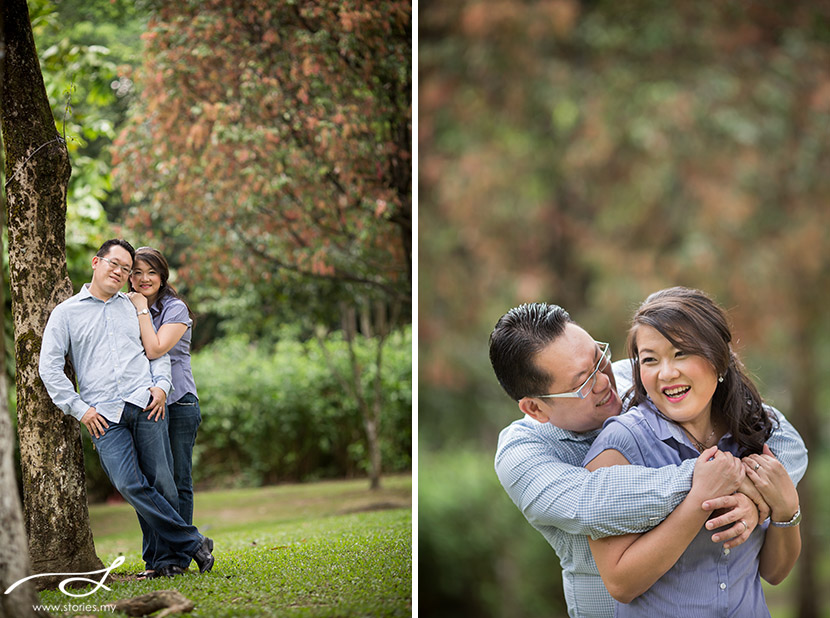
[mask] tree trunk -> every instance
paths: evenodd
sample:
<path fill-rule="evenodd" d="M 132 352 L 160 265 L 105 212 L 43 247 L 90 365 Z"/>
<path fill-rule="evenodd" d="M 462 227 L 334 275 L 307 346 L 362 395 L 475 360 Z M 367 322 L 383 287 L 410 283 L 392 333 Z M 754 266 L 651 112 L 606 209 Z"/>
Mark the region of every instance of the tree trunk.
<path fill-rule="evenodd" d="M 369 466 L 370 489 L 377 490 L 381 488 L 382 465 L 382 455 L 380 445 L 380 424 L 383 401 L 382 382 L 382 350 L 392 326 L 396 323 L 400 305 L 396 302 L 393 307 L 394 318 L 387 320 L 385 304 L 376 302 L 371 329 L 374 336 L 370 338 L 377 346 L 374 360 L 375 375 L 372 389 L 368 392 L 364 387 L 362 375 L 363 367 L 358 358 L 355 346 L 355 340 L 358 335 L 357 323 L 366 319 L 362 314 L 359 318 L 356 308 L 346 303 L 340 303 L 341 326 L 349 357 L 350 373 L 347 377 L 341 374 L 325 346 L 324 341 L 318 337 L 318 343 L 329 367 L 344 389 L 354 397 L 361 413 L 366 434 Z M 367 303 L 361 306 L 368 313 L 371 305 Z"/>
<path fill-rule="evenodd" d="M 5 333 L 0 329 L 0 616 L 12 616 L 22 618 L 48 615 L 33 608 L 40 602 L 31 583 L 23 584 L 7 595 L 3 593 L 16 582 L 29 576 L 30 572 L 24 525 L 13 460 L 14 442 L 8 407 L 8 389 L 6 375 Z M 3 83 L 3 53 L 4 49 L 3 16 L 0 11 L 0 89 Z M 1 324 L 5 325 L 5 300 L 3 271 L 0 267 L 0 313 L 4 313 Z M 4 192 L 0 192 L 0 233 L 5 225 L 5 205 Z M 0 148 L 0 168 L 4 163 L 4 151 Z M 0 255 L 3 254 L 2 234 L 0 234 Z"/>
<path fill-rule="evenodd" d="M 375 359 L 376 369 L 374 388 L 369 398 L 363 386 L 362 377 L 363 368 L 357 356 L 355 348 L 355 340 L 357 336 L 357 312 L 354 307 L 344 306 L 341 310 L 344 336 L 346 340 L 349 354 L 351 373 L 349 385 L 363 417 L 364 427 L 366 433 L 369 463 L 370 490 L 378 490 L 381 486 L 381 469 L 380 430 L 381 388 L 382 350 L 386 336 L 386 332 L 378 331 L 374 333 L 377 346 L 377 353 Z M 360 318 L 360 322 L 371 322 L 371 314 L 368 308 L 368 303 L 364 303 Z"/>
<path fill-rule="evenodd" d="M 49 615 L 34 609 L 40 602 L 31 582 L 24 583 L 8 594 L 3 594 L 7 589 L 20 580 L 29 576 L 30 570 L 21 507 L 17 489 L 13 459 L 13 441 L 7 400 L 3 397 L 0 401 L 0 616 L 23 618 Z M 0 381 L 5 382 L 6 378 L 4 372 L 0 377 Z"/>
<path fill-rule="evenodd" d="M 794 361 L 794 377 L 791 421 L 804 439 L 808 452 L 814 453 L 818 451 L 814 438 L 821 433 L 818 421 L 816 399 L 816 385 L 821 383 L 822 378 L 817 370 L 819 353 L 815 348 L 815 338 L 814 333 L 818 331 L 818 320 L 807 318 L 799 326 L 793 357 Z M 816 564 L 820 546 L 815 530 L 815 518 L 809 515 L 817 512 L 814 499 L 813 477 L 808 466 L 807 472 L 798 487 L 801 511 L 808 514 L 801 522 L 802 550 L 797 565 L 797 615 L 801 618 L 816 618 L 820 617 L 819 602 L 822 595 L 818 583 Z M 807 305 L 803 305 L 805 313 L 809 315 L 810 311 Z"/>
<path fill-rule="evenodd" d="M 30 574 L 25 532 L 13 461 L 14 444 L 8 406 L 8 390 L 6 376 L 5 323 L 5 300 L 3 271 L 0 267 L 0 311 L 3 315 L 3 328 L 0 332 L 0 591 L 4 591 Z M 12 616 L 24 618 L 48 615 L 34 610 L 39 600 L 31 583 L 24 583 L 7 596 L 4 592 L 0 598 L 0 616 Z M 5 48 L 4 15 L 0 10 L 0 89 L 4 83 L 4 64 Z M 0 233 L 5 225 L 5 192 L 0 192 Z M 0 167 L 5 163 L 4 151 L 0 148 Z M 3 254 L 2 234 L 0 234 L 0 255 Z"/>
<path fill-rule="evenodd" d="M 64 141 L 57 133 L 40 70 L 25 0 L 3 0 L 2 9 L 6 53 L 1 108 L 3 138 L 6 156 L 6 181 L 9 240 L 10 283 L 14 321 L 18 426 L 23 477 L 24 512 L 33 572 L 87 572 L 104 567 L 96 554 L 89 525 L 80 425 L 74 418 L 64 416 L 52 403 L 37 373 L 43 329 L 53 308 L 73 293 L 67 271 L 65 255 L 66 192 L 71 169 Z M 39 587 L 55 586 L 60 578 L 36 578 Z"/>

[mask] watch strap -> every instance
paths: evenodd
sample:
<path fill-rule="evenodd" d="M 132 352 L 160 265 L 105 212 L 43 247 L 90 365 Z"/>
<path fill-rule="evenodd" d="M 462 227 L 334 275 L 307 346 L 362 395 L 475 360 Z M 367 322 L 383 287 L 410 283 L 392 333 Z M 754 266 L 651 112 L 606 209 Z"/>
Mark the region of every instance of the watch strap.
<path fill-rule="evenodd" d="M 802 518 L 802 514 L 799 506 L 796 512 L 790 520 L 785 522 L 778 522 L 770 520 L 770 525 L 777 527 L 793 527 L 799 524 Z"/>

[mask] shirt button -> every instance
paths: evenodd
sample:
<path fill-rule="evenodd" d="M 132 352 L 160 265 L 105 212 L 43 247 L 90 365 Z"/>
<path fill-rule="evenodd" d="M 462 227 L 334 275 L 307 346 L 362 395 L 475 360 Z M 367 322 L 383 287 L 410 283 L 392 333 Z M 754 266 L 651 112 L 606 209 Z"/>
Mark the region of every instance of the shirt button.
<path fill-rule="evenodd" d="M 727 586 L 725 583 L 721 583 L 720 585 L 720 589 L 723 590 L 725 590 Z"/>

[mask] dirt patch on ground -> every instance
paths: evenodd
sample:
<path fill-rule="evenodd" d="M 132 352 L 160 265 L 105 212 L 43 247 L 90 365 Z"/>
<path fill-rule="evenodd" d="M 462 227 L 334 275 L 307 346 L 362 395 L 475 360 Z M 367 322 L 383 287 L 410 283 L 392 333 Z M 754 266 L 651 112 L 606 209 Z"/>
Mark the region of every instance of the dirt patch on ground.
<path fill-rule="evenodd" d="M 385 510 L 399 509 L 411 507 L 411 502 L 377 502 L 344 509 L 337 512 L 340 515 Z"/>

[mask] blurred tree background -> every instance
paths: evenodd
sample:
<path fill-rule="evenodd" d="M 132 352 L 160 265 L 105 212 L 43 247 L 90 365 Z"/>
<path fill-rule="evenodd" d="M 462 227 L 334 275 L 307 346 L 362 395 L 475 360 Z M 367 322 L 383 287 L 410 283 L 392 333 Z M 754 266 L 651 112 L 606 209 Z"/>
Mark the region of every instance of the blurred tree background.
<path fill-rule="evenodd" d="M 164 252 L 171 266 L 171 281 L 195 311 L 193 366 L 204 415 L 194 457 L 194 479 L 200 487 L 246 485 L 368 475 L 374 483 L 382 473 L 409 473 L 411 466 L 411 5 L 409 1 L 333 2 L 244 2 L 216 0 L 171 3 L 140 0 L 28 0 L 40 62 L 58 130 L 66 139 L 73 169 L 67 200 L 67 260 L 75 291 L 91 277 L 90 258 L 105 239 L 120 235 L 137 247 L 150 244 Z M 86 436 L 88 489 L 91 499 L 105 499 L 112 491 Z M 3 317 L 6 350 L 14 349 L 8 293 Z M 8 282 L 7 243 L 3 243 L 4 282 Z"/>
<path fill-rule="evenodd" d="M 740 352 L 768 401 L 784 412 L 802 434 L 810 452 L 810 468 L 799 489 L 804 514 L 802 557 L 789 579 L 766 593 L 774 617 L 830 616 L 828 532 L 821 524 L 830 518 L 828 443 L 830 344 L 827 293 L 830 276 L 830 244 L 825 240 L 830 216 L 830 138 L 830 3 L 765 0 L 711 3 L 614 0 L 465 0 L 448 4 L 426 0 L 419 4 L 419 522 L 420 604 L 425 616 L 565 616 L 557 556 L 505 495 L 492 469 L 498 432 L 522 413 L 498 387 L 488 362 L 487 339 L 494 324 L 507 309 L 523 302 L 544 301 L 561 304 L 598 339 L 610 341 L 619 359 L 630 315 L 648 293 L 675 284 L 708 290 L 730 312 Z"/>

